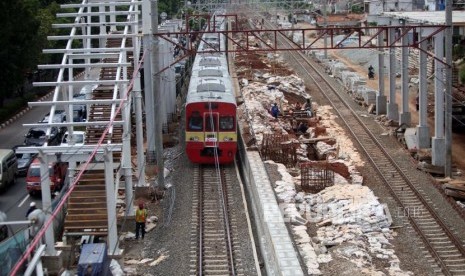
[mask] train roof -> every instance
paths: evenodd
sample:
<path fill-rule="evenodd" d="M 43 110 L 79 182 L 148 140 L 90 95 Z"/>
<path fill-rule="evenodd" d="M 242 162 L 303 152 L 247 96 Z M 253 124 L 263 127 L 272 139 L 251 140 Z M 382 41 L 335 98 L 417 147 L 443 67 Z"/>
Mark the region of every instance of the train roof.
<path fill-rule="evenodd" d="M 218 67 L 218 66 L 222 67 L 227 68 L 227 61 L 225 56 L 207 55 L 200 55 L 198 54 L 194 61 L 193 68 L 193 70 L 197 70 L 198 68 L 205 67 Z"/>
<path fill-rule="evenodd" d="M 232 103 L 236 104 L 235 97 L 232 88 L 232 83 L 229 75 L 226 77 L 193 77 L 190 82 L 186 101 L 186 105 L 195 102 L 207 102 L 211 101 Z"/>
<path fill-rule="evenodd" d="M 225 52 L 218 52 L 218 49 L 224 50 L 226 40 L 224 34 L 204 34 L 198 46 L 198 51 L 212 51 L 207 53 L 198 53 L 195 58 L 192 68 L 191 80 L 190 80 L 186 102 L 186 105 L 196 102 L 224 102 L 236 105 L 235 95 L 232 87 L 232 83 L 228 68 L 227 58 Z M 220 16 L 215 19 L 215 30 L 225 30 L 225 21 L 223 16 Z"/>

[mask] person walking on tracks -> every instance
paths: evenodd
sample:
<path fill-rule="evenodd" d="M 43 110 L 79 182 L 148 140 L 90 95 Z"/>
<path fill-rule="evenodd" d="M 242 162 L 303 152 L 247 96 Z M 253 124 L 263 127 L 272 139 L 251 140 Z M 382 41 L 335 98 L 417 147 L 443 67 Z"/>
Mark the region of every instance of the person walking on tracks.
<path fill-rule="evenodd" d="M 139 232 L 140 234 L 142 239 L 144 239 L 145 233 L 145 227 L 147 216 L 147 209 L 145 208 L 143 203 L 139 203 L 138 209 L 137 209 L 135 214 L 136 226 L 136 230 L 135 239 L 137 240 L 139 237 Z"/>

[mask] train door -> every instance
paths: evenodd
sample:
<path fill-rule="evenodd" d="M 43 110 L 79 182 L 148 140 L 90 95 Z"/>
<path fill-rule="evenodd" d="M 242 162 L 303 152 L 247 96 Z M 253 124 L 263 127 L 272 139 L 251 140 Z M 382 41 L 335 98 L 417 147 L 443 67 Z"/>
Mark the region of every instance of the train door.
<path fill-rule="evenodd" d="M 204 136 L 205 138 L 205 147 L 217 147 L 218 137 L 218 126 L 219 114 L 214 112 L 208 113 L 209 112 L 205 113 L 204 114 L 203 118 L 204 116 L 205 124 L 204 122 L 205 130 Z"/>

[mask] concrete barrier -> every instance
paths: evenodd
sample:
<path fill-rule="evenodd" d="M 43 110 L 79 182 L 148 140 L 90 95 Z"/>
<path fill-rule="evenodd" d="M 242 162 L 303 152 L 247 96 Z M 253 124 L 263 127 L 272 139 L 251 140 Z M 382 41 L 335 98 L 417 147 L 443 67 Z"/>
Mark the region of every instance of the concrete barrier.
<path fill-rule="evenodd" d="M 252 211 L 261 254 L 264 262 L 267 275 L 304 275 L 302 268 L 299 262 L 298 255 L 293 245 L 291 236 L 287 229 L 278 204 L 270 181 L 265 168 L 258 151 L 248 150 L 247 149 L 241 137 L 239 137 L 239 152 L 241 164 L 241 171 L 247 192 L 248 200 L 251 204 L 250 208 Z"/>

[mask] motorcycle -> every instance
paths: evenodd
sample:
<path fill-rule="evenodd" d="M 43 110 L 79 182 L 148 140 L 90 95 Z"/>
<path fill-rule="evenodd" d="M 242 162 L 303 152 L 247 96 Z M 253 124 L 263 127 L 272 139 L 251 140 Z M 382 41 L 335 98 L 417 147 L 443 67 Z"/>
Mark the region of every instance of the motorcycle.
<path fill-rule="evenodd" d="M 374 69 L 373 68 L 369 68 L 368 73 L 368 78 L 370 79 L 374 79 L 375 73 L 374 74 Z"/>

